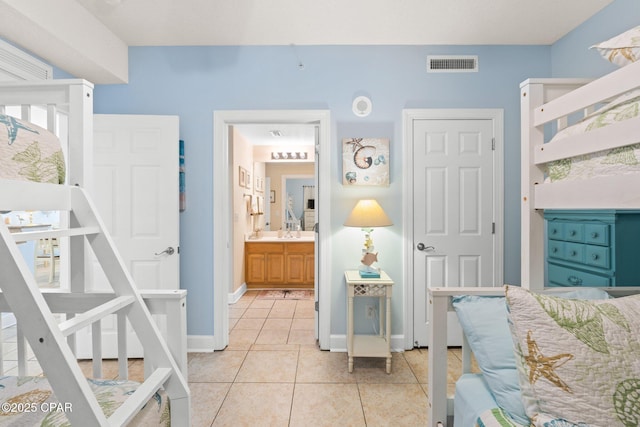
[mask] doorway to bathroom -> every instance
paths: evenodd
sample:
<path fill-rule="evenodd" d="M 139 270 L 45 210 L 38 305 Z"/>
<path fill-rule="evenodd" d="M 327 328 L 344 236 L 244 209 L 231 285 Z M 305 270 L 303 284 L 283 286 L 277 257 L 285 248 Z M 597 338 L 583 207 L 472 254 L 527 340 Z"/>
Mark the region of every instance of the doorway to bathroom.
<path fill-rule="evenodd" d="M 329 277 L 319 272 L 330 272 L 330 200 L 329 196 L 330 168 L 330 157 L 329 112 L 322 110 L 301 110 L 281 111 L 266 110 L 262 111 L 224 111 L 214 112 L 214 143 L 213 147 L 214 183 L 213 203 L 214 217 L 214 234 L 213 238 L 214 252 L 214 348 L 220 351 L 229 344 L 229 301 L 234 297 L 230 285 L 233 281 L 233 275 L 238 266 L 234 266 L 234 253 L 239 245 L 244 245 L 244 238 L 234 237 L 233 229 L 238 222 L 246 221 L 249 234 L 257 232 L 264 236 L 269 232 L 275 234 L 274 239 L 278 239 L 277 233 L 280 227 L 273 225 L 282 223 L 282 217 L 276 218 L 275 212 L 282 212 L 274 206 L 287 195 L 277 194 L 272 190 L 273 180 L 266 180 L 266 165 L 272 163 L 283 163 L 287 160 L 302 160 L 303 152 L 315 156 L 313 171 L 314 183 L 328 183 L 324 186 L 317 184 L 312 201 L 307 200 L 307 206 L 314 206 L 315 223 L 320 225 L 311 230 L 303 230 L 304 214 L 296 215 L 292 224 L 295 239 L 299 224 L 301 237 L 308 232 L 315 247 L 314 267 L 315 337 L 323 350 L 329 346 L 330 288 L 325 282 Z M 246 158 L 242 152 L 235 153 L 234 132 L 250 125 L 266 127 L 276 132 L 280 126 L 300 126 L 313 130 L 314 140 L 311 150 L 289 148 L 280 150 L 269 148 L 266 154 L 271 162 L 256 165 L 253 159 L 235 164 L 236 160 Z M 269 221 L 264 221 L 264 212 L 267 204 L 271 215 Z M 299 260 L 304 271 L 304 255 L 296 255 L 293 260 Z M 243 189 L 237 198 L 239 189 Z"/>

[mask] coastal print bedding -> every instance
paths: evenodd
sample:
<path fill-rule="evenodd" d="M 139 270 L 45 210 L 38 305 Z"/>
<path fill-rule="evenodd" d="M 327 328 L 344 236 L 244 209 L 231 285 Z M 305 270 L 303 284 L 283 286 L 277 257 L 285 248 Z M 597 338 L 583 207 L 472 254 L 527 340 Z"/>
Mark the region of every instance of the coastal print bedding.
<path fill-rule="evenodd" d="M 503 410 L 499 408 L 492 408 L 482 413 L 478 418 L 476 422 L 475 427 L 526 427 L 525 425 L 514 422 L 512 418 L 505 414 Z"/>
<path fill-rule="evenodd" d="M 547 176 L 549 181 L 574 180 L 603 176 L 640 172 L 640 144 L 632 145 L 551 162 L 547 166 Z M 558 141 L 568 137 L 581 134 L 619 122 L 640 116 L 640 88 L 620 96 L 599 110 L 589 115 L 579 122 L 558 132 L 550 143 Z"/>
<path fill-rule="evenodd" d="M 548 295 L 536 294 L 519 287 L 507 286 L 505 292 L 523 401 L 527 415 L 535 426 L 587 427 L 592 426 L 623 427 L 639 425 L 640 415 L 640 295 L 606 300 L 567 300 Z"/>
<path fill-rule="evenodd" d="M 65 177 L 65 164 L 60 142 L 54 134 L 45 129 L 33 124 L 4 114 L 0 114 L 0 179 L 24 180 L 60 184 L 64 183 Z"/>
<path fill-rule="evenodd" d="M 42 377 L 24 377 L 6 376 L 0 378 L 0 426 L 28 426 L 67 427 L 71 425 L 65 414 L 74 409 L 70 404 L 58 402 L 46 378 Z M 140 384 L 132 381 L 114 380 L 87 380 L 106 416 L 109 417 L 137 388 Z M 134 426 L 159 426 L 170 427 L 170 420 L 169 405 L 166 394 L 159 392 L 143 407 L 129 425 Z"/>

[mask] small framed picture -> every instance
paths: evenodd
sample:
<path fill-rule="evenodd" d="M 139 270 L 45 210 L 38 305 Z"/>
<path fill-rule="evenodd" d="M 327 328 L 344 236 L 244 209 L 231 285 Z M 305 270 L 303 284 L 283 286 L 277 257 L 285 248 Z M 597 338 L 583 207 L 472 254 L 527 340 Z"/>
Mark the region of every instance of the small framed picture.
<path fill-rule="evenodd" d="M 250 189 L 251 189 L 252 185 L 252 181 L 251 174 L 247 171 L 246 170 L 245 184 L 245 188 Z"/>
<path fill-rule="evenodd" d="M 275 192 L 275 190 L 270 190 L 270 203 L 275 203 L 276 199 Z"/>
<path fill-rule="evenodd" d="M 247 175 L 247 170 L 245 169 L 241 166 L 239 166 L 239 186 L 242 187 L 246 187 Z"/>

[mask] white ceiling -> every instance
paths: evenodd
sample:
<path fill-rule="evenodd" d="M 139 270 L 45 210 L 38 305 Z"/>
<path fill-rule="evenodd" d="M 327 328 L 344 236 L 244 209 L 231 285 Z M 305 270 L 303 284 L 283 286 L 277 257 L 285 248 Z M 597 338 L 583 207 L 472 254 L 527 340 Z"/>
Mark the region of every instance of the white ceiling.
<path fill-rule="evenodd" d="M 0 37 L 12 42 L 71 74 L 98 84 L 128 83 L 128 46 L 233 45 L 486 45 L 524 44 L 551 45 L 614 0 L 55 0 L 0 0 Z"/>
<path fill-rule="evenodd" d="M 76 0 L 129 46 L 196 45 L 328 45 L 363 44 L 367 45 L 422 44 L 476 45 L 481 44 L 552 44 L 612 1 L 608 0 Z"/>

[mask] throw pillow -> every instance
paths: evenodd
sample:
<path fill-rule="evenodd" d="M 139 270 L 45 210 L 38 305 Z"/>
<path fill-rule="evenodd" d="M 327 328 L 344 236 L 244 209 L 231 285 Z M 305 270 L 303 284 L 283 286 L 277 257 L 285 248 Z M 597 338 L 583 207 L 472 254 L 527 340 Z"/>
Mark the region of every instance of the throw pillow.
<path fill-rule="evenodd" d="M 640 25 L 610 39 L 590 47 L 596 49 L 605 59 L 619 66 L 624 66 L 634 62 L 640 59 Z"/>
<path fill-rule="evenodd" d="M 640 418 L 640 295 L 601 301 L 567 300 L 548 295 L 536 294 L 518 287 L 507 286 L 505 292 L 523 402 L 527 414 L 535 426 L 563 425 L 570 426 L 624 426 L 637 425 Z"/>

